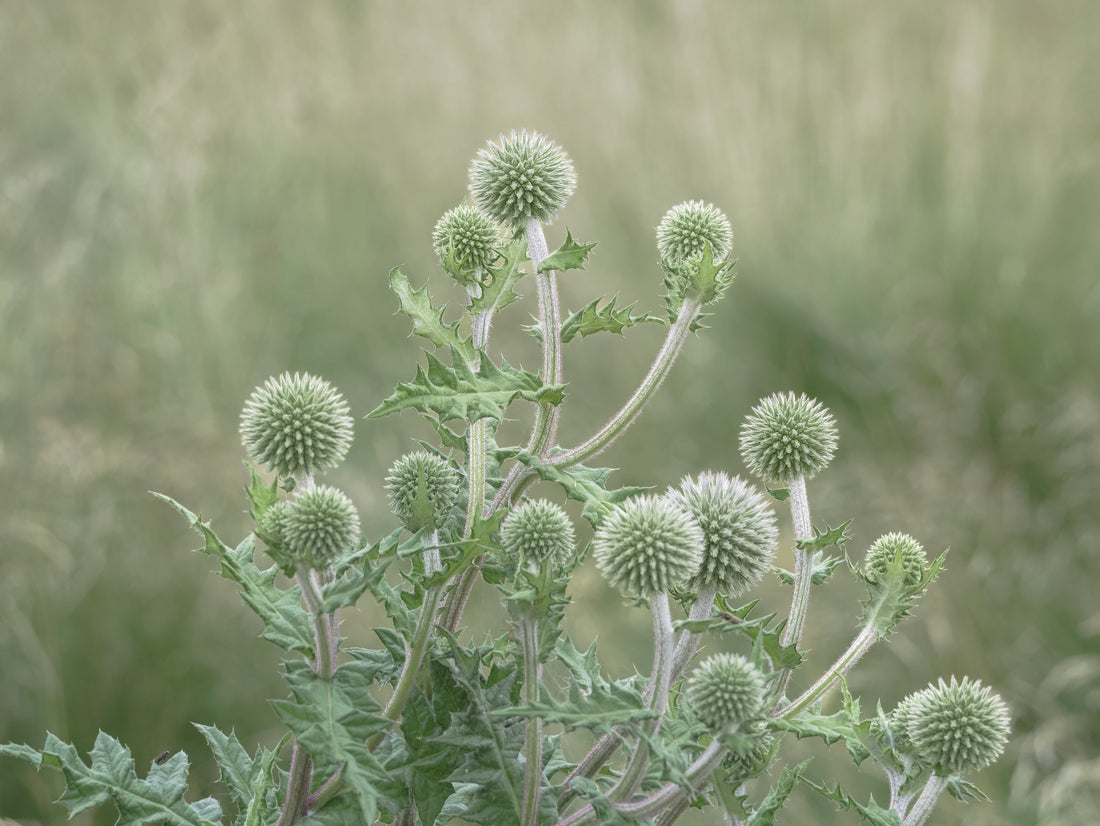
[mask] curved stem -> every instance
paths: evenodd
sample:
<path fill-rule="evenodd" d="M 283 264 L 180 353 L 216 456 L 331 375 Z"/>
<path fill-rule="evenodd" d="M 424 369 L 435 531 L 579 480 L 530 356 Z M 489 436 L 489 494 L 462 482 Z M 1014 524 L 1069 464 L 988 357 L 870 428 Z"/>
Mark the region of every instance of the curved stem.
<path fill-rule="evenodd" d="M 818 699 L 841 677 L 846 675 L 850 670 L 879 639 L 878 633 L 871 627 L 864 627 L 846 650 L 834 663 L 814 684 L 795 700 L 772 714 L 776 717 L 790 718 L 808 707 Z"/>
<path fill-rule="evenodd" d="M 680 633 L 673 656 L 672 669 L 672 681 L 675 682 L 684 671 L 697 650 L 702 635 L 685 630 Z M 712 611 L 717 589 L 717 585 L 704 585 L 697 590 L 696 599 L 689 613 L 689 620 L 700 620 L 710 618 Z"/>
<path fill-rule="evenodd" d="M 538 273 L 538 266 L 549 254 L 547 244 L 541 223 L 537 218 L 529 218 L 525 227 L 527 239 L 528 256 L 534 268 L 539 310 L 539 322 L 542 333 L 542 380 L 547 383 L 560 384 L 563 380 L 561 329 L 561 318 L 558 289 L 554 272 Z M 527 448 L 528 452 L 542 456 L 546 454 L 553 445 L 560 413 L 556 406 L 548 404 L 539 405 Z"/>
<path fill-rule="evenodd" d="M 917 800 L 903 821 L 903 826 L 923 826 L 939 798 L 946 789 L 949 779 L 932 774 Z"/>
<path fill-rule="evenodd" d="M 526 755 L 521 826 L 538 826 L 542 771 L 542 720 L 538 717 L 528 718 L 526 725 Z M 523 660 L 524 682 L 524 702 L 529 705 L 539 702 L 540 677 L 538 635 L 538 620 L 524 616 L 519 619 L 519 629 Z"/>
<path fill-rule="evenodd" d="M 814 552 L 801 549 L 797 546 L 797 541 L 812 538 L 812 525 L 804 476 L 799 476 L 790 484 L 790 503 L 795 543 L 794 554 L 794 589 L 789 617 L 780 639 L 782 645 L 798 645 L 801 639 L 808 610 L 813 571 Z M 793 669 L 785 668 L 779 681 L 779 697 L 785 696 Z"/>
<path fill-rule="evenodd" d="M 648 373 L 633 395 L 613 417 L 594 435 L 582 444 L 547 459 L 550 465 L 571 465 L 580 463 L 606 448 L 633 423 L 660 386 L 668 374 L 680 351 L 693 323 L 701 310 L 702 298 L 694 297 L 685 299 L 674 323 L 670 328 L 663 344 Z"/>

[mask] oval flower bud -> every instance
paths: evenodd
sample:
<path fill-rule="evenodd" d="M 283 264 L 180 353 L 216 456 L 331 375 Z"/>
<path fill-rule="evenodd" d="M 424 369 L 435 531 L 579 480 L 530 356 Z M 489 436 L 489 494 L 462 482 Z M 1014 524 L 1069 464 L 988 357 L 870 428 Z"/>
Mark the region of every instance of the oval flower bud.
<path fill-rule="evenodd" d="M 332 486 L 316 486 L 292 500 L 279 519 L 279 525 L 286 550 L 295 561 L 311 567 L 321 567 L 337 559 L 353 549 L 358 540 L 360 532 L 359 518 L 355 507 L 344 493 Z"/>
<path fill-rule="evenodd" d="M 328 381 L 308 374 L 285 373 L 277 378 L 272 378 L 253 392 L 242 411 L 240 429 L 243 446 L 255 460 L 275 470 L 281 476 L 311 475 L 316 472 L 337 466 L 345 458 L 352 439 L 352 422 L 346 400 Z"/>
<path fill-rule="evenodd" d="M 702 257 L 705 243 L 710 243 L 713 261 L 722 261 L 732 248 L 733 234 L 729 220 L 723 212 L 712 204 L 706 204 L 700 200 L 684 202 L 671 208 L 662 219 L 657 229 L 657 245 L 661 261 L 668 270 L 678 274 L 697 270 Z"/>
<path fill-rule="evenodd" d="M 919 583 L 927 565 L 927 559 L 922 545 L 909 535 L 900 533 L 889 533 L 877 539 L 868 550 L 864 562 L 864 573 L 870 581 L 879 582 L 885 576 L 888 566 L 901 554 L 905 585 L 911 587 Z"/>
<path fill-rule="evenodd" d="M 764 680 L 759 670 L 743 656 L 725 653 L 720 653 L 709 658 L 699 665 L 688 684 L 687 697 L 698 719 L 714 732 L 719 733 L 730 727 L 755 721 L 761 716 L 764 702 Z"/>
<path fill-rule="evenodd" d="M 425 451 L 421 451 L 401 456 L 391 468 L 386 480 L 386 488 L 392 511 L 410 531 L 415 532 L 422 529 L 435 529 L 443 527 L 450 519 L 459 490 L 460 480 L 457 471 L 443 458 Z"/>
<path fill-rule="evenodd" d="M 689 581 L 689 587 L 696 589 L 705 586 L 714 586 L 720 593 L 735 595 L 740 594 L 759 581 L 770 567 L 778 537 L 777 517 L 762 495 L 739 477 L 730 478 L 727 474 L 707 471 L 695 478 L 684 477 L 678 490 L 669 491 L 668 497 L 677 505 L 691 514 L 699 525 L 704 537 L 702 561 L 698 573 Z"/>
<path fill-rule="evenodd" d="M 471 281 L 479 281 L 480 277 L 499 256 L 498 243 L 498 227 L 491 219 L 478 209 L 463 203 L 445 213 L 436 224 L 432 237 L 435 253 L 445 265 L 449 256 L 460 269 L 470 273 Z M 455 271 L 448 267 L 448 272 L 458 278 Z"/>
<path fill-rule="evenodd" d="M 799 398 L 790 392 L 774 394 L 761 400 L 741 427 L 740 442 L 741 454 L 752 473 L 762 479 L 787 484 L 801 477 L 808 479 L 828 465 L 835 453 L 837 442 L 836 422 L 830 412 L 817 401 L 803 394 Z"/>
<path fill-rule="evenodd" d="M 908 715 L 908 734 L 922 762 L 932 766 L 940 776 L 963 774 L 983 768 L 993 763 L 1003 751 L 1009 732 L 1009 717 L 1007 708 L 999 696 L 978 681 L 971 682 L 968 677 L 959 682 L 953 676 L 949 685 L 940 679 L 937 686 L 930 686 L 917 694 Z"/>
<path fill-rule="evenodd" d="M 574 192 L 576 179 L 572 161 L 558 145 L 540 133 L 523 131 L 500 138 L 498 145 L 490 142 L 486 148 L 480 150 L 471 167 L 469 189 L 475 205 L 495 222 L 514 229 L 522 229 L 530 217 L 546 223 L 565 205 Z"/>
<path fill-rule="evenodd" d="M 505 551 L 512 557 L 538 565 L 547 564 L 558 566 L 565 564 L 571 557 L 575 548 L 575 532 L 569 517 L 560 506 L 546 500 L 527 500 L 512 510 L 504 524 L 501 535 L 501 543 Z"/>

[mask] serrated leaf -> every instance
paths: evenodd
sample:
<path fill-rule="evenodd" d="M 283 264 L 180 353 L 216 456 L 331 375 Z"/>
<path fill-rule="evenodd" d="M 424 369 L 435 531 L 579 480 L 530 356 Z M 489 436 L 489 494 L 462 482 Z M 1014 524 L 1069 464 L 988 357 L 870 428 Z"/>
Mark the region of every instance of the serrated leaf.
<path fill-rule="evenodd" d="M 517 300 L 519 296 L 514 292 L 513 287 L 524 274 L 521 264 L 528 259 L 526 252 L 526 242 L 523 237 L 509 243 L 502 251 L 502 258 L 498 266 L 489 268 L 487 278 L 482 282 L 480 295 L 471 300 L 470 313 L 474 314 L 497 311 Z"/>
<path fill-rule="evenodd" d="M 503 708 L 493 712 L 498 716 L 516 716 L 541 719 L 546 723 L 560 723 L 568 730 L 584 728 L 601 735 L 615 725 L 633 725 L 642 720 L 655 717 L 656 713 L 645 708 L 641 696 L 631 688 L 615 683 L 592 686 L 589 691 L 583 693 L 577 683 L 571 681 L 567 698 L 558 700 L 548 695 L 541 702 Z"/>
<path fill-rule="evenodd" d="M 861 601 L 863 612 L 860 622 L 863 627 L 874 628 L 881 638 L 889 636 L 897 624 L 908 615 L 916 601 L 941 571 L 947 555 L 947 550 L 923 572 L 919 580 L 912 584 L 906 582 L 906 574 L 900 550 L 894 559 L 887 562 L 885 570 L 874 578 L 868 578 L 858 567 L 851 566 L 854 573 L 868 587 L 868 599 Z"/>
<path fill-rule="evenodd" d="M 507 405 L 518 399 L 540 404 L 559 405 L 564 399 L 564 385 L 543 385 L 538 376 L 512 367 L 504 360 L 499 368 L 484 352 L 479 353 L 480 365 L 477 372 L 472 371 L 458 351 L 452 349 L 452 367 L 448 367 L 430 353 L 425 354 L 429 365 L 426 372 L 419 365 L 413 382 L 402 382 L 389 398 L 368 414 L 368 418 L 377 418 L 407 409 L 434 414 L 442 423 L 460 418 L 472 422 L 484 418 L 502 420 Z"/>
<path fill-rule="evenodd" d="M 44 764 L 59 769 L 65 777 L 66 787 L 58 801 L 68 809 L 70 817 L 110 801 L 116 803 L 120 824 L 167 823 L 171 826 L 210 826 L 221 821 L 221 807 L 212 797 L 189 803 L 184 800 L 189 764 L 186 754 L 180 751 L 162 763 L 152 765 L 145 779 L 138 779 L 131 752 L 116 739 L 100 731 L 89 754 L 92 763 L 86 764 L 73 746 L 48 733 L 41 752 L 26 746 L 0 745 L 0 753 L 27 760 L 39 768 Z"/>
<path fill-rule="evenodd" d="M 842 710 L 827 716 L 813 710 L 808 710 L 799 713 L 792 718 L 777 717 L 772 719 L 772 723 L 777 727 L 794 733 L 798 739 L 817 737 L 823 740 L 827 746 L 840 740 L 846 743 L 853 742 L 861 747 L 858 735 L 847 712 Z"/>
<path fill-rule="evenodd" d="M 803 550 L 817 552 L 834 545 L 840 548 L 851 538 L 847 530 L 853 520 L 849 519 L 840 525 L 834 528 L 827 525 L 823 531 L 813 527 L 814 534 L 812 538 L 795 540 L 796 547 Z"/>
<path fill-rule="evenodd" d="M 957 775 L 953 775 L 948 780 L 946 789 L 951 796 L 960 801 L 966 803 L 974 801 L 986 802 L 990 802 L 990 799 L 979 787 Z"/>
<path fill-rule="evenodd" d="M 264 483 L 259 473 L 253 465 L 246 463 L 250 473 L 250 484 L 246 489 L 246 493 L 252 505 L 250 513 L 254 521 L 258 522 L 267 510 L 278 501 L 278 478 L 274 479 L 269 485 Z"/>
<path fill-rule="evenodd" d="M 596 333 L 603 332 L 621 334 L 624 329 L 646 323 L 665 324 L 664 318 L 646 313 L 636 316 L 632 314 L 635 304 L 616 308 L 616 296 L 602 304 L 600 299 L 595 299 L 581 309 L 570 313 L 562 323 L 561 340 L 566 344 L 578 335 L 583 338 Z M 536 337 L 541 340 L 541 330 L 537 330 Z"/>
<path fill-rule="evenodd" d="M 830 788 L 824 784 L 820 785 L 804 778 L 805 783 L 810 786 L 827 799 L 837 802 L 843 809 L 856 812 L 860 817 L 862 821 L 877 826 L 901 826 L 902 821 L 897 812 L 883 808 L 877 804 L 872 795 L 867 804 L 863 804 L 841 789 L 839 785 Z"/>
<path fill-rule="evenodd" d="M 289 732 L 274 750 L 257 749 L 255 756 L 250 758 L 232 731 L 227 735 L 213 726 L 194 724 L 206 740 L 220 768 L 220 778 L 226 785 L 240 813 L 236 822 L 242 826 L 261 826 L 278 813 L 277 785 L 272 770 L 281 749 L 290 737 Z"/>
<path fill-rule="evenodd" d="M 308 615 L 301 605 L 299 588 L 295 585 L 282 590 L 275 585 L 279 567 L 274 565 L 262 570 L 256 566 L 253 559 L 255 542 L 255 535 L 248 535 L 235 549 L 231 549 L 220 540 L 209 525 L 176 501 L 162 494 L 152 494 L 175 508 L 205 539 L 203 552 L 221 558 L 221 575 L 239 584 L 242 598 L 264 623 L 263 637 L 286 651 L 301 651 L 310 659 L 313 655 L 313 631 Z"/>
<path fill-rule="evenodd" d="M 696 272 L 687 272 L 661 264 L 665 274 L 664 283 L 667 291 L 665 297 L 666 309 L 670 320 L 675 320 L 687 296 L 692 295 L 701 299 L 704 305 L 711 304 L 720 299 L 735 278 L 733 269 L 737 261 L 727 258 L 718 262 L 713 261 L 713 252 L 709 242 L 704 242 L 704 248 Z M 691 323 L 690 330 L 695 332 L 701 329 L 703 315 L 699 314 Z"/>
<path fill-rule="evenodd" d="M 790 795 L 797 780 L 803 779 L 802 775 L 810 761 L 807 760 L 797 766 L 793 770 L 784 768 L 776 785 L 760 803 L 745 822 L 745 826 L 774 826 L 774 817 Z"/>
<path fill-rule="evenodd" d="M 838 556 L 827 556 L 819 553 L 812 556 L 811 585 L 822 585 L 833 572 L 844 560 Z M 794 576 L 792 572 L 776 567 L 774 571 L 782 583 L 793 586 Z"/>
<path fill-rule="evenodd" d="M 427 284 L 418 289 L 413 289 L 408 279 L 397 267 L 389 272 L 389 286 L 398 298 L 401 312 L 411 320 L 413 325 L 413 333 L 427 340 L 437 347 L 455 350 L 467 361 L 477 360 L 476 352 L 470 340 L 461 338 L 458 332 L 458 322 L 447 323 L 443 318 L 446 307 L 436 307 L 432 305 Z"/>
<path fill-rule="evenodd" d="M 765 487 L 765 489 L 769 495 L 778 501 L 786 501 L 790 496 L 791 492 L 789 488 L 783 488 L 773 489 Z"/>
<path fill-rule="evenodd" d="M 567 236 L 566 240 L 559 249 L 552 253 L 540 263 L 537 269 L 538 273 L 553 271 L 561 271 L 573 269 L 583 269 L 588 260 L 589 254 L 596 244 L 579 244 L 572 238 L 571 234 L 567 229 Z"/>
<path fill-rule="evenodd" d="M 795 669 L 804 659 L 795 644 L 782 644 L 781 637 L 785 624 L 785 620 L 771 625 L 776 616 L 775 612 L 760 617 L 750 618 L 750 613 L 758 603 L 757 599 L 739 608 L 731 608 L 723 596 L 719 595 L 716 599 L 718 621 L 724 624 L 710 626 L 711 630 L 734 630 L 745 635 L 753 641 L 754 649 L 758 649 L 770 659 L 773 669 Z"/>

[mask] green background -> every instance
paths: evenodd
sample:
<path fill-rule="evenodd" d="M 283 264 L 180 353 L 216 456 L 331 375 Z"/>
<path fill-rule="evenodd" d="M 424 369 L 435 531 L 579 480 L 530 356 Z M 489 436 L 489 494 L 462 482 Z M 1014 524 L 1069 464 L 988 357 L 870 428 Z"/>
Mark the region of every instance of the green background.
<path fill-rule="evenodd" d="M 486 139 L 518 127 L 542 130 L 567 148 L 579 172 L 578 192 L 548 232 L 552 249 L 566 233 L 600 243 L 586 272 L 562 279 L 567 308 L 606 294 L 661 312 L 653 228 L 670 205 L 698 197 L 723 207 L 735 228 L 739 278 L 635 428 L 601 457 L 619 484 L 667 485 L 708 467 L 744 474 L 736 446 L 739 423 L 760 396 L 787 388 L 817 396 L 839 419 L 840 453 L 809 490 L 816 523 L 853 519 L 855 559 L 881 532 L 909 531 L 933 554 L 950 545 L 948 569 L 892 642 L 871 652 L 851 681 L 871 708 L 952 673 L 991 682 L 1012 707 L 1015 734 L 1001 762 L 974 778 L 995 800 L 990 804 L 941 803 L 932 823 L 1097 823 L 1100 814 L 1100 352 L 1100 6 L 1094 2 L 762 3 L 674 2 L 134 3 L 0 3 L 0 740 L 40 745 L 47 729 L 87 750 L 100 728 L 130 744 L 140 767 L 165 749 L 187 748 L 204 795 L 217 775 L 189 721 L 234 727 L 246 747 L 278 740 L 278 722 L 264 700 L 283 696 L 276 648 L 257 639 L 258 624 L 173 512 L 146 493 L 161 490 L 200 512 L 233 542 L 248 531 L 237 420 L 244 397 L 272 373 L 309 369 L 341 387 L 358 418 L 349 462 L 328 478 L 354 497 L 369 537 L 391 530 L 381 478 L 392 461 L 430 431 L 413 416 L 360 421 L 422 357 L 384 282 L 393 265 L 457 301 L 434 262 L 429 235 L 438 217 L 463 197 L 469 161 Z M 610 415 L 641 377 L 663 334 L 657 327 L 567 345 L 562 444 L 574 444 Z M 580 644 L 599 634 L 611 675 L 648 668 L 648 617 L 628 611 L 589 568 L 577 579 L 569 622 Z M 59 777 L 7 759 L 0 766 L 0 816 L 28 823 L 63 823 Z M 812 670 L 828 663 L 854 630 L 859 592 L 843 573 L 813 601 L 807 635 Z M 537 366 L 526 301 L 502 312 L 493 342 L 514 363 Z M 782 822 L 856 822 L 802 792 Z M 825 771 L 885 798 L 884 784 L 839 753 Z M 365 645 L 376 617 L 368 608 L 345 619 L 344 630 Z M 755 593 L 780 612 L 788 595 L 770 585 Z M 512 433 L 522 434 L 529 411 L 517 405 Z"/>

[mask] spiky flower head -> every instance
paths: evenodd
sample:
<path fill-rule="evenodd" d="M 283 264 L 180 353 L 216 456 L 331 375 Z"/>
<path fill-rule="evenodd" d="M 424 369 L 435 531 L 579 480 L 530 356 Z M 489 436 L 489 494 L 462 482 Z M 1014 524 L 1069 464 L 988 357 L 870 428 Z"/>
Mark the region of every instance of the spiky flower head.
<path fill-rule="evenodd" d="M 755 721 L 761 716 L 764 699 L 764 680 L 759 670 L 743 656 L 720 652 L 701 663 L 692 676 L 687 689 L 687 695 L 697 718 L 717 734 L 730 727 Z"/>
<path fill-rule="evenodd" d="M 828 465 L 835 453 L 837 442 L 836 422 L 830 412 L 816 400 L 802 394 L 799 398 L 789 392 L 773 394 L 761 400 L 743 424 L 740 435 L 741 454 L 752 473 L 762 479 L 783 483 L 790 483 L 801 477 L 808 479 Z"/>
<path fill-rule="evenodd" d="M 240 425 L 240 433 L 244 447 L 255 460 L 277 471 L 280 476 L 307 476 L 338 465 L 346 455 L 352 439 L 352 422 L 348 405 L 343 396 L 326 380 L 305 373 L 286 374 L 271 378 L 253 392 L 243 408 Z"/>
<path fill-rule="evenodd" d="M 546 223 L 562 208 L 574 192 L 576 180 L 573 164 L 562 148 L 541 133 L 523 130 L 506 137 L 502 135 L 498 143 L 489 142 L 488 146 L 480 150 L 471 167 L 469 190 L 476 206 L 493 220 L 513 229 L 522 229 L 530 217 Z"/>
<path fill-rule="evenodd" d="M 465 202 L 445 213 L 436 224 L 432 237 L 435 253 L 445 265 L 450 258 L 460 271 L 469 272 L 471 280 L 479 280 L 499 255 L 498 244 L 498 227 L 486 214 Z M 455 269 L 448 267 L 448 272 L 455 276 Z"/>
<path fill-rule="evenodd" d="M 425 451 L 419 451 L 400 457 L 392 466 L 386 480 L 386 488 L 392 511 L 410 531 L 415 532 L 425 528 L 434 529 L 443 527 L 451 517 L 460 486 L 458 472 L 443 458 Z"/>
<path fill-rule="evenodd" d="M 511 557 L 538 564 L 562 565 L 570 559 L 575 547 L 575 534 L 573 526 L 565 511 L 557 504 L 544 500 L 526 500 L 511 511 L 502 529 L 501 540 L 504 549 Z"/>
<path fill-rule="evenodd" d="M 907 712 L 909 736 L 921 761 L 934 767 L 938 775 L 961 774 L 981 769 L 993 763 L 1003 751 L 1009 732 L 1009 713 L 1001 697 L 979 682 L 965 678 L 960 682 L 953 676 L 949 685 L 940 679 L 937 687 L 932 685 L 914 695 L 913 705 Z"/>
<path fill-rule="evenodd" d="M 871 581 L 881 581 L 889 568 L 900 552 L 904 574 L 904 585 L 913 586 L 919 583 L 927 565 L 927 559 L 922 545 L 909 535 L 900 533 L 889 533 L 876 540 L 868 550 L 864 562 L 864 573 Z"/>
<path fill-rule="evenodd" d="M 684 202 L 671 208 L 662 219 L 657 229 L 657 243 L 659 255 L 665 267 L 671 271 L 678 273 L 698 267 L 706 243 L 710 243 L 713 261 L 722 261 L 731 250 L 733 239 L 732 227 L 726 215 L 714 205 L 699 200 Z"/>
<path fill-rule="evenodd" d="M 352 550 L 360 536 L 360 524 L 357 511 L 347 496 L 335 487 L 321 485 L 313 487 L 292 500 L 279 521 L 286 550 L 295 561 L 314 567 L 321 567 Z"/>
<path fill-rule="evenodd" d="M 692 515 L 700 526 L 704 536 L 703 557 L 699 570 L 688 584 L 693 589 L 714 585 L 720 593 L 735 595 L 741 593 L 760 580 L 771 564 L 778 536 L 777 516 L 762 495 L 739 477 L 730 478 L 726 473 L 706 471 L 696 478 L 684 477 L 679 488 L 668 492 L 669 499 Z"/>
<path fill-rule="evenodd" d="M 647 596 L 679 588 L 696 573 L 702 558 L 703 534 L 695 520 L 684 510 L 666 499 L 644 495 L 627 500 L 616 507 L 606 518 L 596 533 L 593 542 L 594 554 L 599 568 L 612 586 L 624 592 Z"/>
<path fill-rule="evenodd" d="M 267 540 L 281 545 L 285 543 L 285 519 L 293 503 L 288 500 L 280 500 L 272 505 L 264 512 L 257 525 L 258 532 Z"/>
<path fill-rule="evenodd" d="M 731 782 L 737 782 L 762 771 L 765 767 L 775 741 L 774 735 L 767 731 L 763 724 L 759 724 L 750 727 L 756 730 L 751 733 L 752 738 L 749 745 L 738 748 L 730 747 L 729 752 L 723 761 L 722 766 Z"/>

